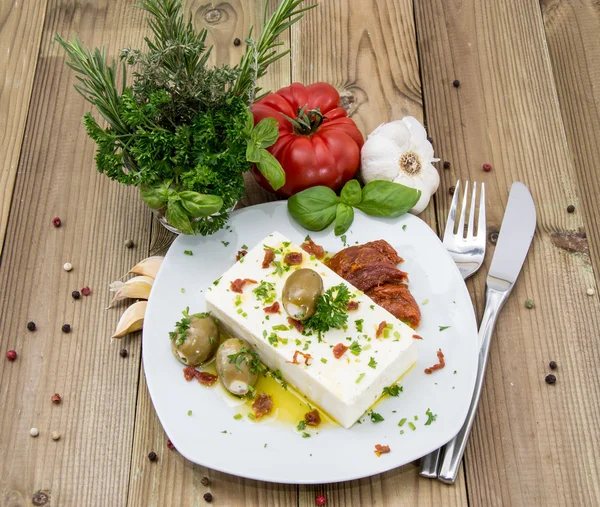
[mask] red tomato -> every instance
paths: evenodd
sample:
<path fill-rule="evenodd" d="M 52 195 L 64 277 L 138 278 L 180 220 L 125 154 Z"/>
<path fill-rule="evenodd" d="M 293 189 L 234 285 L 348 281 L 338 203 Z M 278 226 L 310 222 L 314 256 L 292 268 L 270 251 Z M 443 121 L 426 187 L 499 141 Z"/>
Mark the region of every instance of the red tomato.
<path fill-rule="evenodd" d="M 276 192 L 281 196 L 288 197 L 309 187 L 323 185 L 338 191 L 348 180 L 353 178 L 359 167 L 360 159 L 360 150 L 364 142 L 363 137 L 353 120 L 347 117 L 347 113 L 340 105 L 340 96 L 336 89 L 328 83 L 321 82 L 306 86 L 296 83 L 270 94 L 254 104 L 252 111 L 255 124 L 268 116 L 278 120 L 279 137 L 275 144 L 268 149 L 279 162 L 286 174 L 286 184 Z M 262 187 L 273 193 L 271 186 L 257 169 L 253 167 L 252 172 Z"/>

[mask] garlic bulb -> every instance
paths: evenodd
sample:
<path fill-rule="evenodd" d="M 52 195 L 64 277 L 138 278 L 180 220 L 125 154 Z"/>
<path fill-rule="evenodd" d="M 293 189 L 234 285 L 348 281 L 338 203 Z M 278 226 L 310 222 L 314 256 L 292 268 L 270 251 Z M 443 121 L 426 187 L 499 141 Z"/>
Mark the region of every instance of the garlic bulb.
<path fill-rule="evenodd" d="M 366 184 L 374 180 L 384 180 L 393 181 L 409 187 L 421 190 L 421 197 L 411 212 L 417 214 L 425 209 L 439 185 L 439 175 L 432 163 L 439 160 L 434 157 L 433 146 L 427 139 L 427 135 L 425 129 L 421 123 L 413 117 L 408 116 L 400 120 L 382 124 L 369 135 L 361 151 L 361 176 Z"/>

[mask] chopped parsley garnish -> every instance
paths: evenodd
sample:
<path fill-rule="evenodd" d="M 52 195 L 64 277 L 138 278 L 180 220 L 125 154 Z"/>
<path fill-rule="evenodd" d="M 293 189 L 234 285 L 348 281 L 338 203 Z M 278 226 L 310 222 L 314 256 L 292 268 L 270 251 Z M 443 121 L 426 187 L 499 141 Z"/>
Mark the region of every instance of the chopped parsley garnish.
<path fill-rule="evenodd" d="M 192 410 L 188 410 L 187 414 L 188 416 L 192 416 Z"/>
<path fill-rule="evenodd" d="M 409 421 L 408 424 L 408 425 L 413 431 L 416 430 L 416 427 L 413 422 Z"/>
<path fill-rule="evenodd" d="M 185 288 L 182 288 L 180 289 L 181 293 L 185 293 Z"/>
<path fill-rule="evenodd" d="M 248 249 L 248 246 L 245 244 L 244 243 L 241 247 L 241 249 L 246 250 Z"/>
<path fill-rule="evenodd" d="M 364 319 L 357 319 L 359 320 L 355 320 L 355 322 L 356 330 L 359 332 L 363 332 L 363 325 Z"/>
<path fill-rule="evenodd" d="M 347 236 L 344 234 L 340 236 L 340 238 L 345 248 L 346 246 L 347 248 Z"/>
<path fill-rule="evenodd" d="M 316 311 L 314 315 L 303 322 L 305 329 L 317 332 L 319 341 L 322 341 L 322 333 L 328 332 L 330 328 L 339 329 L 346 325 L 348 316 L 347 311 L 347 305 L 351 297 L 350 293 L 346 285 L 340 284 L 332 287 L 319 296 L 316 305 Z"/>
<path fill-rule="evenodd" d="M 309 438 L 312 436 L 309 433 L 305 432 L 303 433 L 302 434 L 302 438 Z"/>
<path fill-rule="evenodd" d="M 182 312 L 183 318 L 175 324 L 175 331 L 169 332 L 169 336 L 171 340 L 176 339 L 176 346 L 182 345 L 185 341 L 189 333 L 189 329 L 191 322 L 191 317 L 204 318 L 210 315 L 210 312 L 200 313 L 189 316 L 189 307 L 185 307 L 187 308 Z"/>
<path fill-rule="evenodd" d="M 303 351 L 304 351 L 308 350 L 309 346 L 310 346 L 311 342 L 312 341 L 308 340 L 305 343 L 304 348 L 303 346 Z"/>
<path fill-rule="evenodd" d="M 416 414 L 414 417 L 415 422 L 416 421 L 418 420 L 418 416 Z"/>
<path fill-rule="evenodd" d="M 427 417 L 428 415 L 428 419 L 425 423 L 425 425 L 431 425 L 432 422 L 436 421 L 437 417 L 437 414 L 433 414 L 430 409 L 429 407 L 426 412 Z"/>
<path fill-rule="evenodd" d="M 407 225 L 405 224 L 402 225 L 402 230 L 405 231 L 406 231 L 406 229 Z"/>
<path fill-rule="evenodd" d="M 370 305 L 370 309 L 373 310 L 375 309 L 375 306 L 374 305 Z"/>
<path fill-rule="evenodd" d="M 286 248 L 290 246 L 291 242 L 287 241 L 283 241 L 285 242 L 282 242 L 282 245 Z"/>
<path fill-rule="evenodd" d="M 405 424 L 405 423 L 407 420 L 407 418 L 403 418 L 399 421 L 398 426 L 401 427 Z"/>
<path fill-rule="evenodd" d="M 298 346 L 300 346 L 302 343 L 300 339 L 295 339 L 295 344 Z"/>
<path fill-rule="evenodd" d="M 377 361 L 372 357 L 371 356 L 368 365 L 370 367 L 374 369 L 375 369 L 377 365 Z"/>
<path fill-rule="evenodd" d="M 276 334 L 275 333 L 271 333 L 268 338 L 269 343 L 275 347 L 279 346 L 278 345 L 278 338 Z"/>
<path fill-rule="evenodd" d="M 439 330 L 440 332 L 445 330 L 451 327 L 452 326 L 439 326 Z"/>
<path fill-rule="evenodd" d="M 371 420 L 371 422 L 376 423 L 384 421 L 384 418 L 380 414 L 373 411 L 370 411 L 368 414 Z"/>
<path fill-rule="evenodd" d="M 241 296 L 239 295 L 237 295 L 235 299 L 235 305 L 236 307 L 241 305 L 242 303 Z"/>
<path fill-rule="evenodd" d="M 193 254 L 193 251 L 191 250 L 184 250 L 184 254 L 190 256 L 194 255 Z"/>
<path fill-rule="evenodd" d="M 286 272 L 290 270 L 290 266 L 286 265 L 284 266 L 281 262 L 273 260 L 272 263 L 275 267 L 275 272 L 274 270 L 272 274 L 281 276 Z"/>
<path fill-rule="evenodd" d="M 222 244 L 226 247 L 231 243 L 227 241 L 221 241 Z"/>
<path fill-rule="evenodd" d="M 362 379 L 365 375 L 365 373 L 361 373 L 356 380 L 355 383 L 358 384 Z"/>
<path fill-rule="evenodd" d="M 259 285 L 259 286 L 252 290 L 258 300 L 263 302 L 267 304 L 273 303 L 276 298 L 276 293 L 275 284 L 262 280 Z"/>
<path fill-rule="evenodd" d="M 241 413 L 237 413 L 233 418 L 236 420 L 241 420 L 243 417 Z"/>
<path fill-rule="evenodd" d="M 214 286 L 218 286 L 219 283 L 222 277 L 220 277 L 214 281 L 213 284 Z"/>
<path fill-rule="evenodd" d="M 296 427 L 298 431 L 302 431 L 306 429 L 306 422 L 305 420 L 301 420 L 297 425 L 297 427 Z"/>
<path fill-rule="evenodd" d="M 350 352 L 355 355 L 357 356 L 361 353 L 362 349 L 360 345 L 357 341 L 353 341 L 349 348 Z"/>
<path fill-rule="evenodd" d="M 288 326 L 287 326 L 283 324 L 279 324 L 279 325 L 272 326 L 272 329 L 276 331 L 286 331 L 289 329 Z"/>
<path fill-rule="evenodd" d="M 255 352 L 245 347 L 241 347 L 237 353 L 228 355 L 229 363 L 231 364 L 235 364 L 237 371 L 242 371 L 241 367 L 244 362 L 248 365 L 251 373 L 262 373 L 266 371 L 266 367 L 262 363 Z"/>
<path fill-rule="evenodd" d="M 325 358 L 321 358 L 321 362 L 324 364 L 328 363 L 327 362 L 327 359 Z"/>
<path fill-rule="evenodd" d="M 403 387 L 396 384 L 391 385 L 393 386 L 385 387 L 383 389 L 383 394 L 386 394 L 390 396 L 395 397 L 399 396 L 399 392 L 403 392 Z"/>
<path fill-rule="evenodd" d="M 454 369 L 453 374 L 457 374 L 457 370 L 455 370 Z"/>

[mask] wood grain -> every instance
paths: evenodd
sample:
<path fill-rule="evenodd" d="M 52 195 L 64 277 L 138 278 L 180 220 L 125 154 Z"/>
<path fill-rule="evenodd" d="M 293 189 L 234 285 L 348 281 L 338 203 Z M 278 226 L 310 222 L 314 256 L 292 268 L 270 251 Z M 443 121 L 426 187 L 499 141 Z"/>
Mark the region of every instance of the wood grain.
<path fill-rule="evenodd" d="M 443 187 L 438 199 L 439 222 L 443 222 L 450 197 L 446 190 L 459 178 L 486 182 L 489 230 L 499 228 L 511 182 L 521 180 L 531 189 L 538 211 L 538 230 L 517 286 L 499 319 L 493 341 L 485 386 L 466 456 L 466 470 L 470 504 L 477 505 L 597 505 L 600 499 L 597 456 L 600 437 L 596 420 L 599 414 L 596 364 L 600 356 L 594 340 L 600 317 L 598 298 L 586 296 L 586 289 L 594 283 L 592 268 L 584 257 L 568 247 L 583 224 L 580 214 L 567 214 L 566 205 L 576 201 L 578 177 L 569 154 L 538 1 L 415 1 L 418 40 L 428 123 L 441 157 L 453 163 L 451 169 L 444 172 Z M 482 312 L 484 274 L 480 272 L 473 284 L 478 313 Z M 549 359 L 558 361 L 557 382 L 553 387 L 544 383 Z M 523 307 L 527 297 L 536 302 L 533 311 Z M 480 168 L 486 162 L 493 164 L 493 171 L 484 174 Z M 494 250 L 488 243 L 487 268 Z M 451 86 L 454 79 L 461 80 L 458 88 Z"/>
<path fill-rule="evenodd" d="M 0 259 L 2 254 L 5 232 L 7 227 L 13 191 L 29 107 L 42 31 L 46 9 L 47 0 L 26 0 L 21 3 L 1 2 L 0 7 L 0 48 L 6 48 L 5 54 L 0 61 L 0 74 L 3 78 L 0 84 L 0 116 L 3 120 L 2 131 L 0 135 Z"/>
<path fill-rule="evenodd" d="M 554 0 L 543 0 L 541 3 L 544 26 L 557 89 L 566 136 L 579 182 L 579 201 L 573 203 L 576 207 L 576 213 L 582 214 L 588 237 L 597 285 L 600 281 L 600 199 L 600 146 L 598 142 L 600 135 L 600 41 L 597 35 L 600 24 L 600 3 L 592 0 L 576 1 L 572 0 L 561 2 Z"/>
<path fill-rule="evenodd" d="M 230 506 L 247 505 L 274 506 L 295 505 L 297 501 L 297 487 L 293 485 L 278 485 L 249 480 L 210 470 L 187 461 L 175 450 L 168 450 L 166 446 L 167 438 L 153 408 L 142 371 L 139 389 L 135 433 L 132 455 L 128 504 L 133 506 L 196 505 L 206 504 L 202 498 L 206 492 L 211 492 L 217 504 Z M 236 1 L 218 3 L 195 0 L 186 3 L 186 9 L 198 29 L 205 26 L 209 30 L 208 42 L 215 45 L 212 62 L 234 65 L 241 58 L 244 45 L 236 46 L 232 43 L 236 37 L 244 40 L 251 25 L 261 26 L 264 2 L 252 2 Z M 284 58 L 271 67 L 261 83 L 266 89 L 276 89 L 289 84 L 289 58 Z M 174 236 L 164 230 L 157 221 L 153 219 L 151 246 L 152 254 L 164 254 Z M 240 206 L 249 205 L 275 199 L 258 186 L 250 174 L 246 174 L 247 192 Z M 146 456 L 152 451 L 158 452 L 159 462 L 150 462 Z M 209 477 L 212 485 L 205 487 L 201 481 L 203 477 Z M 276 1 L 268 0 L 270 10 L 276 5 Z"/>
<path fill-rule="evenodd" d="M 305 23 L 292 27 L 292 80 L 307 83 L 327 81 L 338 89 L 346 108 L 365 136 L 381 123 L 410 115 L 424 121 L 412 2 L 406 0 L 378 2 L 336 0 L 320 3 L 319 7 L 307 14 Z M 412 464 L 369 479 L 325 486 L 300 486 L 300 505 L 314 505 L 315 495 L 325 492 L 329 505 L 434 505 L 459 505 L 466 502 L 464 475 L 460 477 L 456 488 L 448 488 L 436 481 L 429 481 L 418 476 L 418 467 Z M 435 207 L 433 201 L 421 217 L 436 229 Z"/>
<path fill-rule="evenodd" d="M 135 191 L 111 182 L 97 173 L 93 163 L 94 145 L 82 128 L 81 117 L 89 108 L 72 87 L 76 76 L 65 66 L 63 52 L 53 40 L 55 30 L 68 37 L 75 30 L 86 44 L 110 43 L 111 53 L 140 36 L 141 14 L 128 3 L 107 0 L 96 2 L 48 2 L 42 34 L 38 63 L 0 271 L 0 339 L 2 354 L 13 347 L 20 354 L 16 362 L 0 361 L 0 449 L 0 504 L 4 505 L 24 499 L 22 504 L 31 504 L 34 493 L 41 491 L 50 496 L 50 505 L 123 505 L 126 500 L 140 356 L 139 335 L 110 343 L 110 337 L 119 317 L 119 310 L 106 311 L 109 282 L 121 276 L 135 262 L 146 255 L 149 238 L 149 217 Z M 71 292 L 86 285 L 92 288 L 92 295 L 73 301 Z M 60 405 L 53 404 L 50 397 L 57 391 L 64 398 Z M 131 237 L 138 247 L 128 251 L 122 244 Z M 29 332 L 25 327 L 29 320 L 37 323 L 37 332 Z M 50 222 L 55 215 L 62 219 L 62 226 L 56 229 Z M 64 322 L 73 325 L 70 335 L 60 332 Z M 130 356 L 123 360 L 118 352 L 123 346 L 129 349 Z M 61 268 L 66 261 L 75 266 L 69 274 Z M 40 428 L 37 439 L 29 436 L 30 427 Z M 63 437 L 53 442 L 51 432 L 57 430 Z M 34 34 L 41 27 L 30 27 Z"/>

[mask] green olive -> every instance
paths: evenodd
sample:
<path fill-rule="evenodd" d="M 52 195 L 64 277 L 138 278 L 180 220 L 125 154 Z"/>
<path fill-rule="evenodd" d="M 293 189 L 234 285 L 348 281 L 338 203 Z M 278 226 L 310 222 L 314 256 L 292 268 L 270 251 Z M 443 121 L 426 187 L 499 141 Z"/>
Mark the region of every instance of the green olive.
<path fill-rule="evenodd" d="M 180 338 L 179 333 L 172 341 L 172 351 L 176 358 L 188 366 L 196 366 L 205 363 L 213 357 L 219 346 L 219 331 L 214 319 L 209 316 L 191 316 L 187 335 L 181 344 L 177 345 Z"/>
<path fill-rule="evenodd" d="M 236 338 L 231 338 L 224 341 L 220 346 L 216 355 L 216 367 L 219 378 L 224 387 L 230 392 L 237 396 L 243 396 L 247 394 L 252 386 L 257 382 L 258 376 L 255 361 L 256 356 L 248 342 L 242 339 Z"/>
<path fill-rule="evenodd" d="M 323 291 L 323 281 L 320 275 L 315 271 L 311 269 L 299 269 L 291 274 L 286 281 L 283 289 L 282 298 L 284 308 L 288 315 L 294 319 L 299 320 L 304 320 L 310 317 L 315 313 L 317 300 Z"/>

